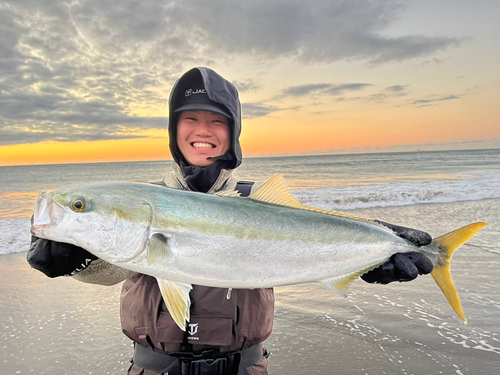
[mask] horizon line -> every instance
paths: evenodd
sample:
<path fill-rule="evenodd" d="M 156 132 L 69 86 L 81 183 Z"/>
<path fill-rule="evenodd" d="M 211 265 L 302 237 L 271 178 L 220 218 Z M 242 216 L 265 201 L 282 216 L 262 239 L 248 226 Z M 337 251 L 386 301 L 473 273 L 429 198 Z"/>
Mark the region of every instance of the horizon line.
<path fill-rule="evenodd" d="M 344 152 L 315 151 L 300 153 L 289 153 L 254 155 L 243 156 L 243 160 L 251 158 L 254 159 L 261 158 L 284 157 L 282 158 L 291 157 L 325 156 L 346 155 L 344 156 L 354 155 L 385 154 L 408 153 L 416 153 L 439 152 L 462 151 L 498 150 L 500 150 L 500 147 L 486 147 L 482 148 L 447 149 L 434 150 L 416 149 L 417 150 L 404 151 L 400 150 L 394 151 L 363 151 L 355 152 L 348 150 Z M 0 168 L 5 167 L 18 167 L 41 166 L 71 165 L 92 164 L 123 163 L 136 163 L 159 162 L 170 162 L 174 160 L 171 157 L 166 159 L 129 160 L 112 160 L 90 161 L 74 162 L 76 161 L 50 163 L 30 164 L 20 164 L 0 165 Z"/>

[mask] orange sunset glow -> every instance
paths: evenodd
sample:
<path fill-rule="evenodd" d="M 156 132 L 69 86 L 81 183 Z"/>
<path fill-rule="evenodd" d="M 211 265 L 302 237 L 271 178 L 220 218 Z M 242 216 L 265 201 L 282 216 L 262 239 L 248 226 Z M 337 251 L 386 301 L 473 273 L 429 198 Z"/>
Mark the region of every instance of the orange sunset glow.
<path fill-rule="evenodd" d="M 237 7 L 227 6 L 221 19 L 239 20 L 220 29 L 203 22 L 203 14 L 211 14 L 210 4 L 201 4 L 198 12 L 151 20 L 155 15 L 121 5 L 138 23 L 118 22 L 104 9 L 98 16 L 84 6 L 72 9 L 71 23 L 68 14 L 54 14 L 40 2 L 36 15 L 21 4 L 5 5 L 24 28 L 10 27 L 11 43 L 0 45 L 1 56 L 7 56 L 0 83 L 0 166 L 35 164 L 159 160 L 170 159 L 168 144 L 168 97 L 177 77 L 194 66 L 209 66 L 239 88 L 243 116 L 242 147 L 244 156 L 496 148 L 500 147 L 500 111 L 497 102 L 500 73 L 498 32 L 500 28 L 493 16 L 498 9 L 496 2 L 486 2 L 481 8 L 459 0 L 452 9 L 440 3 L 419 2 L 403 5 L 353 4 L 349 7 L 325 9 L 314 2 L 298 6 L 308 22 L 285 16 L 294 9 L 284 7 L 279 13 L 280 24 L 271 22 L 273 15 L 250 20 L 248 14 L 265 14 L 276 11 L 262 4 L 247 14 Z M 199 33 L 193 33 L 182 19 L 183 15 L 199 28 Z M 181 37 L 172 37 L 168 30 L 175 30 Z"/>

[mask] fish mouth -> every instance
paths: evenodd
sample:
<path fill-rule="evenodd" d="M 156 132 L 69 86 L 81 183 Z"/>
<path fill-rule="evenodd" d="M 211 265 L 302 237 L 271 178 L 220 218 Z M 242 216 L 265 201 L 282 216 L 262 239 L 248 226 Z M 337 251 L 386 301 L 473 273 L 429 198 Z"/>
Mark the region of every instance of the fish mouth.
<path fill-rule="evenodd" d="M 195 141 L 190 143 L 191 147 L 195 148 L 196 149 L 212 149 L 216 148 L 216 145 L 212 143 L 204 141 Z"/>
<path fill-rule="evenodd" d="M 53 201 L 49 192 L 40 192 L 37 197 L 31 226 L 30 230 L 31 234 L 36 235 L 42 234 L 45 228 L 49 228 L 57 226 L 63 219 L 65 214 L 65 211 L 62 206 Z"/>

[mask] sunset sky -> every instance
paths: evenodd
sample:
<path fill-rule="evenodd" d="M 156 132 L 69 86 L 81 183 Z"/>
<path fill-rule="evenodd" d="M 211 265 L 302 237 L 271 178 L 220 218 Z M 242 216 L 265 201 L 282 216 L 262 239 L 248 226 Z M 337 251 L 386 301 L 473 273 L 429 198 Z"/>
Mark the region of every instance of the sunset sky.
<path fill-rule="evenodd" d="M 194 66 L 208 66 L 238 86 L 243 112 L 243 131 L 241 139 L 244 156 L 288 154 L 340 153 L 490 148 L 500 148 L 500 29 L 498 0 L 342 1 L 326 0 L 164 1 L 2 0 L 0 9 L 0 165 L 35 164 L 122 160 L 157 160 L 170 158 L 167 136 L 168 116 L 167 100 L 172 85 L 181 74 Z"/>

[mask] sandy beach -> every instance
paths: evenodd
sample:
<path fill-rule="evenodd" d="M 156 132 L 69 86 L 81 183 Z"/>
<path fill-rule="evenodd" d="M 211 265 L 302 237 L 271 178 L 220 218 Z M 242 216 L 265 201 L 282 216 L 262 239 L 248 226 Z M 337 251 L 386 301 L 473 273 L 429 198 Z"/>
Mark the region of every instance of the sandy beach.
<path fill-rule="evenodd" d="M 68 278 L 50 279 L 38 271 L 31 269 L 26 260 L 26 252 L 0 255 L 0 319 L 2 326 L 0 337 L 1 374 L 109 374 L 126 373 L 132 348 L 130 341 L 121 333 L 119 317 L 119 298 L 120 286 L 104 287 L 80 283 Z"/>

